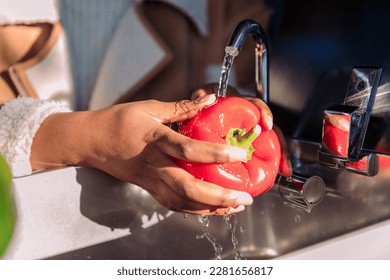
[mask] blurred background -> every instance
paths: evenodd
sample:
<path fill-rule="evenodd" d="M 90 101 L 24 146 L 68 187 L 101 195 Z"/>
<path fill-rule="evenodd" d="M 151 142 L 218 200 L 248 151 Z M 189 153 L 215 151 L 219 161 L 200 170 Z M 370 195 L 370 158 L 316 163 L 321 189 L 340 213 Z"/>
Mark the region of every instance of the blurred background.
<path fill-rule="evenodd" d="M 270 92 L 274 117 L 276 121 L 287 135 L 320 142 L 323 110 L 333 104 L 342 104 L 347 90 L 352 68 L 357 66 L 370 67 L 383 67 L 376 103 L 389 104 L 390 98 L 387 83 L 389 82 L 390 32 L 388 25 L 388 20 L 390 16 L 390 3 L 383 1 L 368 1 L 364 0 L 350 1 L 323 0 L 315 1 L 304 0 L 288 1 L 269 1 L 276 8 L 272 24 L 269 30 L 272 44 L 271 51 L 271 59 Z M 389 109 L 380 108 L 374 108 L 373 116 L 379 115 L 389 123 Z M 387 140 L 389 132 L 386 127 Z"/>

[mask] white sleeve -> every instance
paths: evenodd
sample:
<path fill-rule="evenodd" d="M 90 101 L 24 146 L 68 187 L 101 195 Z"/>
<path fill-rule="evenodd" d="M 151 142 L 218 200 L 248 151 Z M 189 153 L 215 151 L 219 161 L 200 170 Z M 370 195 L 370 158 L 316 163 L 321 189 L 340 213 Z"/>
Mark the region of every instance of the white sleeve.
<path fill-rule="evenodd" d="M 14 177 L 28 175 L 32 173 L 32 169 L 30 163 L 30 157 L 32 141 L 38 129 L 46 117 L 54 113 L 65 112 L 70 112 L 69 108 L 63 104 L 54 101 L 46 100 L 40 100 L 29 97 L 21 97 L 7 102 L 0 108 L 0 152 L 8 163 Z"/>

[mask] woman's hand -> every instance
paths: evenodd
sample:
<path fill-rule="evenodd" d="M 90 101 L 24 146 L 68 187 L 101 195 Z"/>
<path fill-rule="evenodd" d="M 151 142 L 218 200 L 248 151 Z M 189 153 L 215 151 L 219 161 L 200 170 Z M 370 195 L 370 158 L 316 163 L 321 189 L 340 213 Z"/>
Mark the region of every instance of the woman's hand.
<path fill-rule="evenodd" d="M 103 110 L 95 111 L 55 114 L 51 115 L 43 122 L 34 139 L 32 150 L 31 162 L 34 169 L 40 169 L 63 165 L 78 165 L 98 168 L 116 177 L 121 180 L 139 185 L 146 190 L 160 203 L 171 210 L 205 215 L 216 214 L 220 215 L 242 211 L 245 205 L 249 205 L 253 202 L 251 196 L 244 192 L 229 190 L 219 186 L 199 180 L 174 164 L 171 158 L 175 157 L 190 161 L 203 162 L 224 162 L 245 160 L 246 156 L 246 151 L 226 145 L 220 145 L 191 139 L 176 132 L 164 124 L 185 120 L 194 116 L 201 108 L 215 100 L 215 96 L 208 95 L 194 101 L 186 100 L 174 103 L 169 103 L 154 101 L 145 101 L 116 105 Z"/>

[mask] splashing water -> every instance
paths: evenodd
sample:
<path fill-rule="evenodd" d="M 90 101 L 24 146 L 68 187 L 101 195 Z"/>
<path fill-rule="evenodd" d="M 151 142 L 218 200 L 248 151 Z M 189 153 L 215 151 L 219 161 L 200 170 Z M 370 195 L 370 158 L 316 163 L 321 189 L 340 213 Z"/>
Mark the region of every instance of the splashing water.
<path fill-rule="evenodd" d="M 228 82 L 230 71 L 231 68 L 234 60 L 234 56 L 232 54 L 228 53 L 226 53 L 223 61 L 221 73 L 217 95 L 217 97 L 226 97 L 226 93 L 228 84 Z"/>
<path fill-rule="evenodd" d="M 238 216 L 235 214 L 232 214 L 228 215 L 224 215 L 223 218 L 228 227 L 229 230 L 231 234 L 231 240 L 232 242 L 235 255 L 235 260 L 241 260 L 241 254 L 239 250 L 238 249 L 238 240 L 236 235 L 236 231 L 238 222 Z M 231 221 L 231 218 L 233 218 L 233 221 Z"/>
<path fill-rule="evenodd" d="M 202 228 L 202 233 L 196 236 L 197 239 L 201 239 L 206 238 L 212 245 L 214 249 L 214 253 L 216 258 L 221 261 L 223 249 L 222 247 L 217 241 L 216 237 L 211 234 L 208 230 L 209 224 L 210 224 L 210 220 L 208 216 L 203 216 L 199 215 L 197 218 Z"/>
<path fill-rule="evenodd" d="M 217 259 L 221 261 L 223 251 L 223 247 L 217 242 L 217 238 L 207 230 L 210 224 L 210 220 L 209 216 L 197 216 L 198 221 L 201 225 L 202 229 L 202 233 L 196 236 L 197 239 L 201 239 L 206 238 L 212 245 L 214 250 L 214 254 Z M 241 260 L 242 258 L 240 251 L 238 249 L 238 240 L 236 236 L 237 227 L 238 221 L 238 216 L 235 214 L 228 215 L 223 215 L 223 219 L 227 227 L 231 234 L 231 241 L 233 245 L 234 252 L 234 256 L 235 260 Z M 241 232 L 241 227 L 240 230 Z"/>

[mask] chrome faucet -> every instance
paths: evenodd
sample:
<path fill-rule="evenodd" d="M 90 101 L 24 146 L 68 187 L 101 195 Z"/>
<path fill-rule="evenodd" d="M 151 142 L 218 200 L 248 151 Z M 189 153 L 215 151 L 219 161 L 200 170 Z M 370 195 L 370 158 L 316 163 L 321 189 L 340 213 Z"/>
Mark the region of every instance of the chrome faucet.
<path fill-rule="evenodd" d="M 269 47 L 266 33 L 260 24 L 253 20 L 248 19 L 240 22 L 236 27 L 232 33 L 225 49 L 225 55 L 219 87 L 218 96 L 224 96 L 230 68 L 232 66 L 233 60 L 240 52 L 248 36 L 252 36 L 252 39 L 256 42 L 255 53 L 256 64 L 255 71 L 255 78 L 257 94 L 264 102 L 269 103 Z M 293 175 L 287 178 L 282 176 L 278 176 L 276 184 L 271 192 L 280 196 L 284 199 L 285 204 L 304 211 L 310 213 L 315 205 L 320 203 L 325 194 L 325 182 L 319 177 L 293 172 Z"/>
<path fill-rule="evenodd" d="M 269 76 L 268 53 L 268 42 L 266 33 L 262 27 L 259 23 L 253 20 L 248 19 L 240 22 L 236 27 L 232 33 L 225 49 L 226 54 L 228 54 L 233 57 L 237 56 L 241 50 L 247 37 L 251 35 L 256 44 L 255 51 L 256 62 L 255 75 L 256 87 L 257 93 L 261 99 L 267 103 L 269 100 Z"/>

